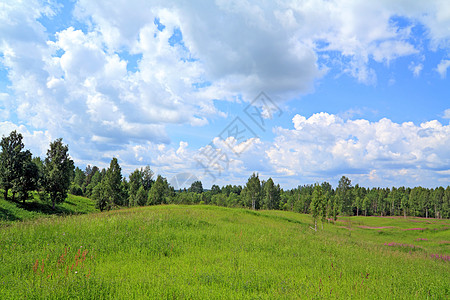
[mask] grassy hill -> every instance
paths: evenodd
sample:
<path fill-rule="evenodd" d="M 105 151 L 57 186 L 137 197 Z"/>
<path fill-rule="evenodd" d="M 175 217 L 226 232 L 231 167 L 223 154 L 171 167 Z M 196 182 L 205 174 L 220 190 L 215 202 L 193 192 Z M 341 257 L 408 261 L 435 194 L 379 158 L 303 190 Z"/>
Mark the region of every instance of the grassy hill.
<path fill-rule="evenodd" d="M 255 211 L 208 206 L 154 206 L 60 218 L 45 218 L 16 223 L 0 229 L 0 299 L 58 299 L 65 298 L 98 299 L 236 299 L 371 298 L 375 299 L 386 298 L 409 299 L 420 298 L 448 298 L 450 294 L 450 261 L 432 255 L 450 255 L 450 220 L 442 220 L 364 217 L 344 218 L 335 225 L 324 223 L 324 229 L 316 232 L 310 229 L 311 217 L 291 212 L 271 211 Z"/>
<path fill-rule="evenodd" d="M 53 210 L 50 203 L 41 201 L 37 193 L 34 193 L 34 199 L 26 202 L 27 203 L 7 201 L 3 199 L 3 191 L 0 191 L 0 226 L 3 225 L 8 224 L 14 221 L 25 221 L 45 217 L 89 213 L 98 211 L 95 207 L 95 202 L 92 200 L 84 197 L 72 195 L 69 194 L 65 202 L 60 204 Z"/>

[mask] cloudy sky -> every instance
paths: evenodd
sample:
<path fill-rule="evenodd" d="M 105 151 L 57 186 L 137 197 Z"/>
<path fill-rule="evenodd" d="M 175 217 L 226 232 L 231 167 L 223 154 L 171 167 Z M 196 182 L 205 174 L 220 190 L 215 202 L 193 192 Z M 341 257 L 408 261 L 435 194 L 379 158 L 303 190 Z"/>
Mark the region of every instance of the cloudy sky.
<path fill-rule="evenodd" d="M 107 167 L 112 157 L 117 157 L 126 176 L 137 167 L 148 166 L 169 179 L 199 178 L 208 189 L 212 184 L 244 184 L 253 171 L 258 172 L 263 179 L 272 178 L 286 188 L 328 180 L 334 187 L 342 174 L 363 186 L 447 186 L 450 180 L 450 5 L 447 0 L 426 1 L 386 0 L 374 1 L 338 0 L 256 1 L 210 1 L 86 0 L 70 1 L 0 0 L 0 134 L 7 135 L 14 129 L 22 132 L 27 147 L 37 156 L 45 157 L 49 142 L 61 136 L 69 146 L 69 151 L 77 166 L 83 168 L 88 164 Z"/>

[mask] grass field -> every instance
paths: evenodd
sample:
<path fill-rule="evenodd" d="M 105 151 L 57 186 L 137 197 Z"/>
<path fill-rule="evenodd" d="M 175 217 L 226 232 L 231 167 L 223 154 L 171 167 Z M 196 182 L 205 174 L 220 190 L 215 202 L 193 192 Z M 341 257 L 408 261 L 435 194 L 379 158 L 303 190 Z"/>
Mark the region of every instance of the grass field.
<path fill-rule="evenodd" d="M 450 264 L 445 255 L 450 255 L 450 220 L 362 217 L 342 218 L 335 225 L 327 224 L 316 232 L 310 229 L 312 222 L 309 215 L 277 211 L 255 211 L 208 206 L 154 206 L 67 217 L 44 218 L 12 223 L 0 228 L 0 299 L 150 299 L 309 299 L 338 298 L 407 299 L 424 298 L 447 299 L 450 294 Z"/>
<path fill-rule="evenodd" d="M 67 215 L 92 213 L 99 211 L 95 207 L 95 202 L 92 200 L 84 197 L 72 195 L 69 194 L 65 202 L 57 205 L 55 209 L 52 209 L 51 203 L 41 201 L 37 193 L 33 193 L 33 199 L 24 204 L 21 202 L 17 202 L 7 201 L 3 199 L 3 192 L 0 190 L 0 226 L 4 226 L 8 224 L 12 224 L 17 221 L 26 221 L 44 217 L 49 217 Z"/>

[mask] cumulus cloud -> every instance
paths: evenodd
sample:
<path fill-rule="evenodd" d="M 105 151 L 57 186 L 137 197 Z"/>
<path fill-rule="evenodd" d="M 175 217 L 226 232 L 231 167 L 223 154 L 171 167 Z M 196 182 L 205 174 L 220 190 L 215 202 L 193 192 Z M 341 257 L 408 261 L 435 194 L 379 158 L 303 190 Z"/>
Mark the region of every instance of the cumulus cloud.
<path fill-rule="evenodd" d="M 117 0 L 112 6 L 110 1 L 79 0 L 74 3 L 73 18 L 55 32 L 43 25 L 59 14 L 62 4 L 30 0 L 24 5 L 16 1 L 3 1 L 0 5 L 0 65 L 7 74 L 9 88 L 0 92 L 0 114 L 5 121 L 13 115 L 18 118 L 7 127 L 22 128 L 30 138 L 35 135 L 36 148 L 43 152 L 39 139 L 46 142 L 62 135 L 79 162 L 102 161 L 112 154 L 120 154 L 130 167 L 148 160 L 164 169 L 164 162 L 173 162 L 169 167 L 185 169 L 192 167 L 194 151 L 184 144 L 169 147 L 170 139 L 166 131 L 167 124 L 182 124 L 188 127 L 207 125 L 212 118 L 227 116 L 214 105 L 216 100 L 251 100 L 263 89 L 276 101 L 289 100 L 313 91 L 315 84 L 331 70 L 341 74 L 346 74 L 365 84 L 376 84 L 375 64 L 387 65 L 401 57 L 418 55 L 424 49 L 414 41 L 412 29 L 419 24 L 427 29 L 425 34 L 432 42 L 432 47 L 448 49 L 450 34 L 447 29 L 450 22 L 449 7 L 445 1 L 401 3 L 386 0 L 369 2 L 353 1 L 211 1 L 173 1 Z M 254 140 L 247 153 L 234 161 L 230 170 L 243 171 L 265 164 L 255 159 L 255 151 L 267 150 L 275 167 L 283 174 L 299 174 L 285 159 L 291 154 L 273 150 L 282 145 L 283 133 L 304 136 L 301 128 L 309 126 L 322 135 L 320 139 L 334 143 L 331 151 L 315 148 L 304 149 L 303 155 L 311 158 L 311 168 L 304 171 L 313 173 L 315 164 L 326 170 L 337 170 L 344 166 L 356 171 L 359 159 L 386 156 L 380 147 L 393 137 L 374 129 L 386 127 L 406 132 L 409 125 L 393 123 L 387 120 L 371 123 L 367 121 L 344 121 L 336 116 L 322 114 L 303 120 L 301 116 L 294 118 L 295 132 L 280 128 L 275 144 L 267 146 L 264 141 Z M 349 123 L 357 130 L 380 134 L 375 142 L 361 143 L 362 133 L 356 133 L 357 139 L 330 136 L 329 122 L 350 132 Z M 420 158 L 417 163 L 424 168 L 443 155 L 426 154 L 418 142 Z M 449 65 L 449 60 L 442 60 L 436 69 L 444 78 Z M 418 76 L 423 68 L 422 64 L 409 66 L 414 75 Z M 322 158 L 312 157 L 314 150 L 322 154 Z M 145 152 L 154 152 L 157 158 L 146 156 Z M 326 157 L 331 159 L 324 165 L 318 163 Z M 422 131 L 437 133 L 437 128 Z M 366 171 L 370 164 L 359 167 Z M 405 162 L 407 154 L 400 157 Z"/>
<path fill-rule="evenodd" d="M 373 185 L 374 174 L 384 177 L 385 182 L 399 174 L 404 174 L 403 182 L 415 183 L 411 178 L 419 178 L 428 172 L 450 170 L 450 151 L 447 146 L 450 142 L 450 125 L 444 126 L 435 120 L 416 125 L 411 122 L 399 124 L 385 118 L 373 123 L 365 119 L 354 120 L 344 120 L 335 115 L 324 113 L 317 113 L 308 118 L 297 114 L 293 119 L 294 129 L 277 128 L 274 143 L 266 152 L 271 162 L 279 173 L 293 174 L 313 178 L 320 178 L 326 176 L 337 177 L 343 174 L 352 174 L 363 182 Z"/>

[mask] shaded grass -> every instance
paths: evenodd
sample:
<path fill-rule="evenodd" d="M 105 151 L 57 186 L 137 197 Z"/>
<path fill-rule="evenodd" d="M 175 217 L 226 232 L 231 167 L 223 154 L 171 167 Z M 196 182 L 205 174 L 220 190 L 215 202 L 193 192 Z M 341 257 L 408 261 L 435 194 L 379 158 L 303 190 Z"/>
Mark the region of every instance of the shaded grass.
<path fill-rule="evenodd" d="M 26 221 L 44 217 L 90 213 L 99 211 L 95 207 L 95 202 L 92 200 L 84 197 L 72 195 L 69 194 L 65 202 L 58 205 L 53 210 L 51 203 L 46 201 L 42 201 L 38 193 L 33 193 L 33 199 L 28 200 L 24 203 L 20 202 L 14 202 L 10 200 L 7 201 L 3 199 L 3 193 L 0 193 L 0 226 L 11 225 L 11 222 L 18 221 Z"/>
<path fill-rule="evenodd" d="M 421 253 L 411 253 L 382 245 L 387 239 L 373 230 L 355 227 L 351 230 L 327 224 L 317 232 L 310 230 L 311 216 L 294 213 L 275 211 L 254 211 L 207 206 L 156 206 L 129 209 L 64 218 L 49 218 L 17 223 L 7 228 L 0 229 L 0 298 L 25 298 L 48 299 L 72 298 L 93 299 L 231 299 L 368 298 L 445 298 L 449 296 L 450 263 L 430 258 L 427 253 L 434 248 L 424 244 Z M 418 233 L 391 229 L 389 239 L 408 239 Z M 72 268 L 78 254 L 87 251 L 86 258 L 80 265 Z M 450 240 L 448 230 L 435 231 Z M 60 258 L 67 251 L 64 263 L 60 263 Z M 38 271 L 33 271 L 37 259 Z"/>

